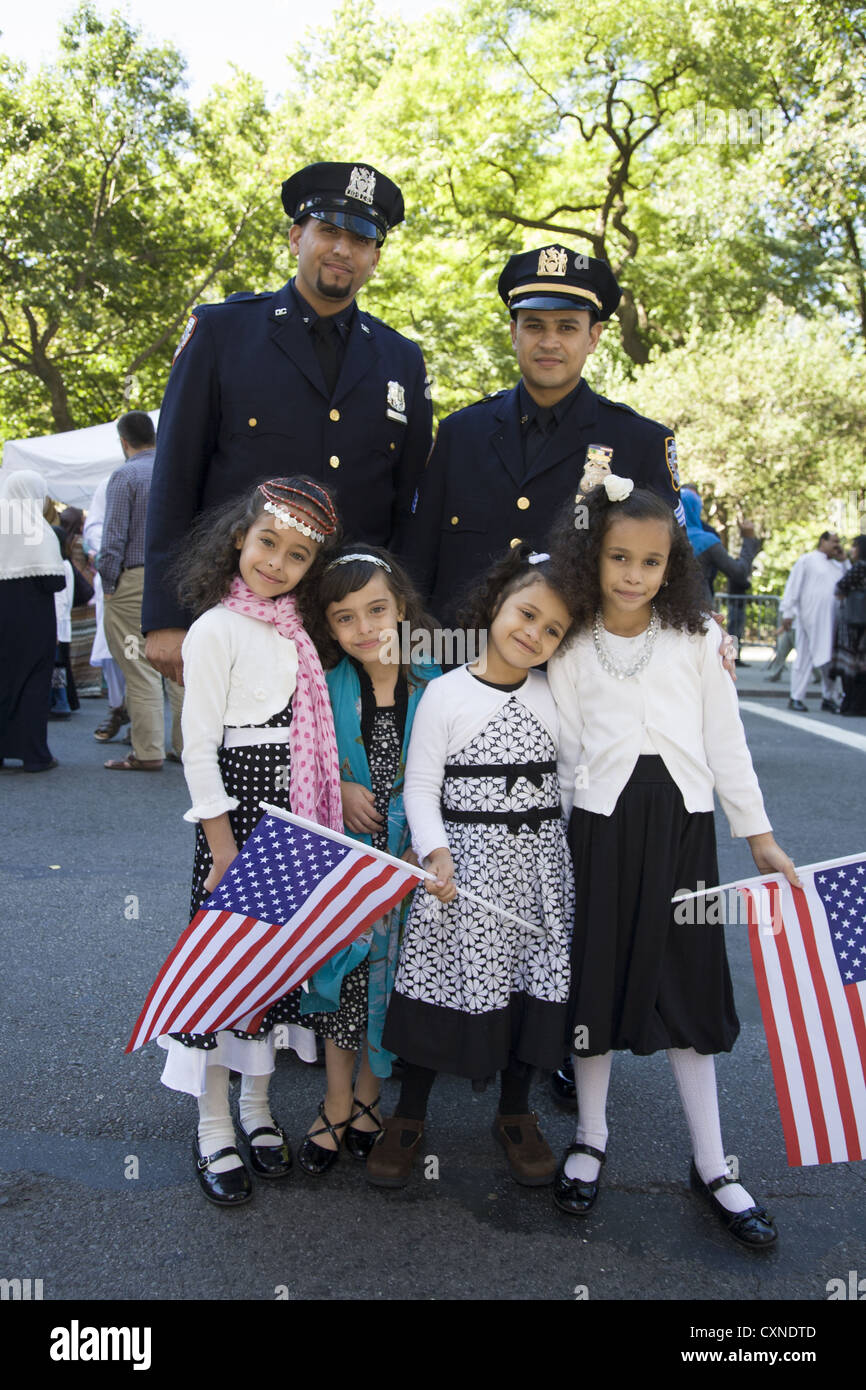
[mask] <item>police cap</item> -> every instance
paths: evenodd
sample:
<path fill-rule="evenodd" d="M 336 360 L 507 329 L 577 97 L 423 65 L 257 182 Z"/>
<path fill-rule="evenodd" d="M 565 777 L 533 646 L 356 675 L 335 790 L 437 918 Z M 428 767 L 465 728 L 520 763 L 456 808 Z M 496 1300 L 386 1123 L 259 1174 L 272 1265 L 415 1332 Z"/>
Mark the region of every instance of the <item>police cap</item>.
<path fill-rule="evenodd" d="M 564 307 L 586 309 L 598 320 L 608 320 L 619 305 L 621 291 L 608 262 L 577 253 L 560 245 L 550 245 L 540 249 L 516 254 L 509 259 L 498 281 L 499 294 L 513 315 L 517 309 L 560 309 Z"/>
<path fill-rule="evenodd" d="M 388 231 L 404 219 L 404 201 L 399 188 L 389 179 L 371 166 L 362 164 L 320 162 L 309 165 L 291 176 L 282 184 L 282 201 L 286 214 L 296 223 L 308 216 L 313 216 L 364 236 L 374 238 L 380 246 Z"/>

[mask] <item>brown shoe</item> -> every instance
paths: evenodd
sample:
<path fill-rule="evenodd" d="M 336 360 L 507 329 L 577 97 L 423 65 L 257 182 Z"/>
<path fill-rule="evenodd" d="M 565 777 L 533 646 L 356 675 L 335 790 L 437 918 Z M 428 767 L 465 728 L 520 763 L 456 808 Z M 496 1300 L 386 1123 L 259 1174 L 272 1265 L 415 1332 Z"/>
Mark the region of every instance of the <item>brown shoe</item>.
<path fill-rule="evenodd" d="M 161 770 L 163 765 L 163 760 L 138 760 L 134 754 L 130 753 L 123 759 L 115 759 L 106 761 L 103 766 L 109 770 L 118 770 L 148 772 L 153 772 Z"/>
<path fill-rule="evenodd" d="M 366 1175 L 369 1182 L 377 1186 L 397 1188 L 407 1185 L 424 1130 L 424 1122 L 395 1115 L 383 1121 L 383 1128 L 366 1161 Z"/>
<path fill-rule="evenodd" d="M 503 1145 L 512 1176 L 519 1184 L 529 1186 L 547 1185 L 552 1182 L 556 1171 L 556 1158 L 540 1131 L 537 1114 L 533 1113 L 513 1116 L 497 1114 L 492 1129 L 493 1136 Z"/>
<path fill-rule="evenodd" d="M 124 724 L 129 724 L 129 716 L 125 707 L 109 707 L 108 713 L 103 721 L 94 732 L 94 737 L 97 741 L 106 742 L 114 738 Z"/>

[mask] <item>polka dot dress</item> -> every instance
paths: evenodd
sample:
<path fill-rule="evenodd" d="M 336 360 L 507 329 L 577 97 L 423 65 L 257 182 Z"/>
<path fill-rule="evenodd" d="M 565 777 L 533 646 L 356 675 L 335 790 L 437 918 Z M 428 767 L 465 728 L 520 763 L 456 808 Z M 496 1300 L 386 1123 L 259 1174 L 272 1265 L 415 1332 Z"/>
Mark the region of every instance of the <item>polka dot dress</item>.
<path fill-rule="evenodd" d="M 301 1022 L 322 1037 L 329 1039 L 342 1049 L 358 1051 L 365 1041 L 367 1024 L 369 964 L 366 958 L 342 980 L 339 1008 L 335 1011 L 303 1015 Z M 374 714 L 370 743 L 367 752 L 376 809 L 383 819 L 383 829 L 371 836 L 373 847 L 387 852 L 387 828 L 390 806 L 390 796 L 396 778 L 401 750 L 401 739 L 394 707 L 377 707 Z"/>
<path fill-rule="evenodd" d="M 221 775 L 227 796 L 238 798 L 239 806 L 228 813 L 237 846 L 242 847 L 263 814 L 259 804 L 263 800 L 287 810 L 291 810 L 289 792 L 290 755 L 288 742 L 218 749 L 218 758 Z M 309 1024 L 299 1016 L 300 991 L 295 990 L 269 1008 L 256 1034 L 227 1029 L 243 1040 L 261 1039 L 277 1024 Z M 203 887 L 213 862 L 201 823 L 196 825 L 196 840 L 190 906 L 190 920 L 209 895 Z M 210 1050 L 217 1046 L 216 1033 L 171 1035 L 187 1046 Z M 261 726 L 244 726 L 265 728 L 286 727 L 291 723 L 291 703 Z"/>

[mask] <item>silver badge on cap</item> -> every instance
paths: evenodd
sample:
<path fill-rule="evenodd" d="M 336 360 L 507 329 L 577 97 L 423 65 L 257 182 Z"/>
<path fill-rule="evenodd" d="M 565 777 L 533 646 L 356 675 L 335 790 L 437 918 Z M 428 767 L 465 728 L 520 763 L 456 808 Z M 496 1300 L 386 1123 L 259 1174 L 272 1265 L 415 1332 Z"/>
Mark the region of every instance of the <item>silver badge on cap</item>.
<path fill-rule="evenodd" d="M 373 203 L 375 187 L 375 174 L 370 170 L 363 167 L 354 166 L 351 174 L 349 183 L 345 191 L 345 196 L 352 197 L 369 205 Z"/>
<path fill-rule="evenodd" d="M 402 384 L 396 381 L 388 381 L 387 386 L 387 403 L 386 416 L 402 423 L 407 423 L 405 395 L 405 390 Z"/>
<path fill-rule="evenodd" d="M 563 249 L 556 247 L 548 247 L 542 249 L 539 253 L 537 272 L 540 275 L 548 275 L 565 276 L 567 268 L 567 254 Z"/>

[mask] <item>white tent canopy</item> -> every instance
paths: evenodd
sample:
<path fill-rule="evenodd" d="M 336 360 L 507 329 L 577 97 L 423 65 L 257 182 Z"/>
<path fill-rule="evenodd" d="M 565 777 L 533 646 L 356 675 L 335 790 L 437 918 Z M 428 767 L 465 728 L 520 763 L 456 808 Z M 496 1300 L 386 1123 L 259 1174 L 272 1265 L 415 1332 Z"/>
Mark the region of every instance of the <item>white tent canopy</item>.
<path fill-rule="evenodd" d="M 88 508 L 97 485 L 124 461 L 114 421 L 78 430 L 24 440 L 9 441 L 4 445 L 2 465 L 4 474 L 21 469 L 36 469 L 45 479 L 48 495 L 65 505 Z M 147 412 L 156 426 L 159 416 L 159 410 Z"/>

